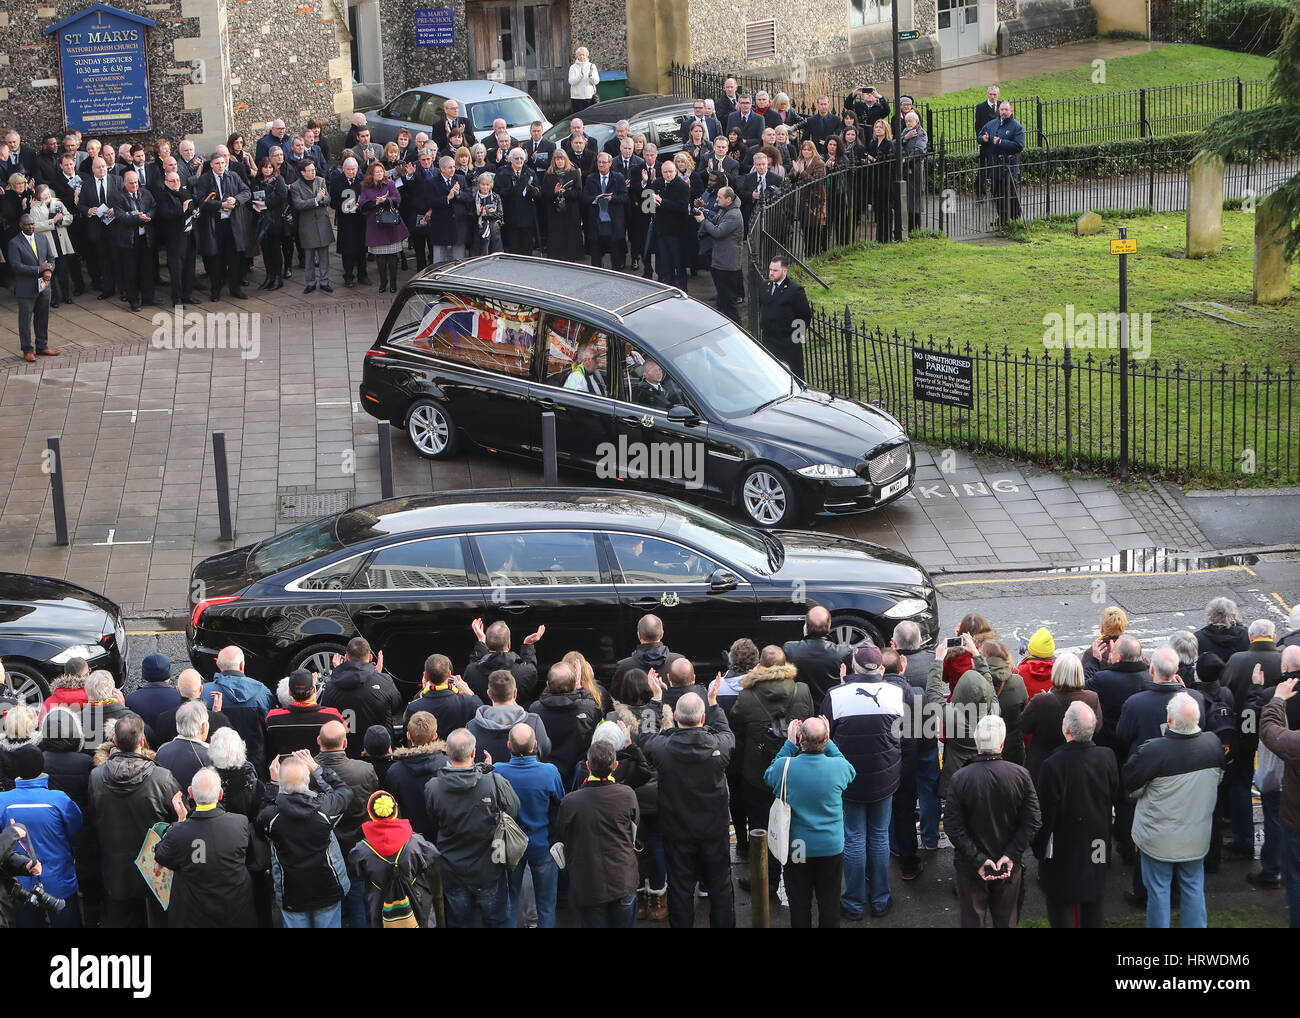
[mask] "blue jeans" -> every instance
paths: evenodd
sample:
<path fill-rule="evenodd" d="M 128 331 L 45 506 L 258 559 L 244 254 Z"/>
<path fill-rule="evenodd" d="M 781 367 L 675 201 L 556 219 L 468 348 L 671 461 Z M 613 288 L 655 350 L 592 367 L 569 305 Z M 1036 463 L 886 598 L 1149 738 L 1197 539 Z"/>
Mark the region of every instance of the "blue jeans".
<path fill-rule="evenodd" d="M 1204 859 L 1180 862 L 1167 862 L 1156 860 L 1142 852 L 1141 859 L 1143 880 L 1147 890 L 1147 928 L 1169 928 L 1171 921 L 1171 887 L 1174 877 L 1178 879 L 1180 891 L 1180 928 L 1207 928 L 1207 914 L 1204 893 Z"/>
<path fill-rule="evenodd" d="M 504 869 L 494 883 L 480 886 L 470 883 L 451 873 L 444 866 L 443 875 L 443 886 L 446 923 L 448 928 L 473 928 L 476 911 L 480 913 L 484 928 L 506 928 L 508 924 L 507 900 L 509 892 L 509 886 Z"/>
<path fill-rule="evenodd" d="M 1264 838 L 1260 856 L 1261 875 L 1272 878 L 1280 875 L 1282 863 L 1281 826 L 1279 821 L 1281 790 L 1261 793 Z"/>
<path fill-rule="evenodd" d="M 844 891 L 841 902 L 845 909 L 860 914 L 869 900 L 873 911 L 885 908 L 890 902 L 889 869 L 889 834 L 893 799 L 887 798 L 874 803 L 844 802 Z"/>
<path fill-rule="evenodd" d="M 577 909 L 582 928 L 586 929 L 603 928 L 636 928 L 635 911 L 636 893 L 634 892 L 623 897 L 596 905 Z"/>
<path fill-rule="evenodd" d="M 916 782 L 920 815 L 920 833 L 923 846 L 932 847 L 938 845 L 941 810 L 941 801 L 937 793 L 937 785 L 940 774 L 940 766 L 937 745 L 917 761 Z"/>
<path fill-rule="evenodd" d="M 1300 833 L 1281 828 L 1282 861 L 1291 928 L 1300 928 Z"/>
<path fill-rule="evenodd" d="M 509 876 L 507 891 L 507 918 L 510 925 L 518 924 L 521 891 L 526 869 L 531 869 L 537 910 L 538 928 L 554 928 L 559 871 L 552 857 L 548 853 L 539 858 L 522 861 Z"/>
<path fill-rule="evenodd" d="M 354 929 L 367 928 L 369 924 L 366 913 L 365 898 L 366 887 L 364 877 L 356 872 L 349 866 L 349 872 L 350 888 L 342 903 L 344 923 L 345 928 Z"/>
<path fill-rule="evenodd" d="M 333 928 L 337 929 L 342 927 L 342 901 L 331 906 L 306 912 L 293 912 L 286 910 L 281 911 L 284 928 L 295 929 L 318 928 Z"/>
<path fill-rule="evenodd" d="M 643 882 L 643 887 L 648 890 L 663 891 L 666 886 L 666 862 L 663 838 L 657 814 L 647 816 L 643 815 L 638 833 L 642 848 L 639 854 L 639 869 Z M 744 838 L 746 834 L 737 832 L 738 840 Z"/>

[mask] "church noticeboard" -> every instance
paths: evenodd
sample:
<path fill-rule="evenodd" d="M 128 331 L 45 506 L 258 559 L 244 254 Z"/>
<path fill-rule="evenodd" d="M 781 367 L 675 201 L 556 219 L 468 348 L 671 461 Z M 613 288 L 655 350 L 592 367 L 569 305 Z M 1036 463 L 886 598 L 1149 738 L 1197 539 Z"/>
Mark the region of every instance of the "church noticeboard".
<path fill-rule="evenodd" d="M 973 362 L 971 358 L 912 348 L 914 400 L 973 410 Z"/>
<path fill-rule="evenodd" d="M 147 31 L 155 22 L 103 4 L 96 4 L 46 29 L 46 34 L 55 34 L 59 51 L 61 84 L 65 127 L 93 135 L 139 133 L 151 130 L 147 41 Z"/>

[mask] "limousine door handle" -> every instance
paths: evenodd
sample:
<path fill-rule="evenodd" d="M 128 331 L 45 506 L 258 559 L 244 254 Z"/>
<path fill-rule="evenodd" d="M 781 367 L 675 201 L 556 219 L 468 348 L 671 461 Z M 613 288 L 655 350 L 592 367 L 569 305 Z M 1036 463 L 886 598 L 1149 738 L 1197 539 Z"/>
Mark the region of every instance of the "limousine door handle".
<path fill-rule="evenodd" d="M 382 605 L 373 605 L 360 610 L 356 614 L 374 617 L 383 617 L 390 613 L 391 609 Z"/>
<path fill-rule="evenodd" d="M 555 403 L 553 399 L 547 398 L 542 398 L 537 401 L 538 408 L 542 411 L 551 411 L 555 409 Z"/>
<path fill-rule="evenodd" d="M 660 607 L 662 602 L 659 598 L 653 599 L 645 599 L 629 602 L 631 606 L 639 610 L 650 610 Z"/>
<path fill-rule="evenodd" d="M 530 604 L 520 601 L 514 601 L 501 604 L 498 606 L 502 611 L 516 614 L 524 612 L 530 608 Z"/>
<path fill-rule="evenodd" d="M 621 418 L 621 423 L 630 427 L 645 426 L 649 426 L 653 423 L 653 419 L 648 415 L 644 417 L 635 415 L 629 415 Z"/>

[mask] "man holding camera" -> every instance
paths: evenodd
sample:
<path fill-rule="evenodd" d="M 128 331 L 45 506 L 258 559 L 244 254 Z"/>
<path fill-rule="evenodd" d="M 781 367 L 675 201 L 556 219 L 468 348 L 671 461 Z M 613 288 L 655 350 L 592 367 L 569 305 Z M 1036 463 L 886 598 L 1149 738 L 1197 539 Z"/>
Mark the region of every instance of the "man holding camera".
<path fill-rule="evenodd" d="M 743 237 L 743 217 L 732 187 L 721 187 L 717 193 L 718 212 L 712 217 L 707 216 L 704 208 L 698 207 L 694 210 L 694 217 L 699 226 L 699 235 L 712 238 L 711 273 L 716 289 L 716 303 L 720 312 L 739 324 L 737 304 L 742 285 L 742 262 L 741 245 Z"/>
<path fill-rule="evenodd" d="M 853 112 L 856 118 L 860 137 L 869 138 L 876 120 L 889 118 L 890 108 L 888 101 L 872 86 L 863 86 L 856 89 L 846 97 L 844 104 L 844 112 Z"/>
<path fill-rule="evenodd" d="M 16 879 L 23 892 L 17 908 L 16 925 L 21 928 L 44 928 L 47 924 L 58 929 L 75 929 L 83 926 L 77 898 L 78 886 L 73 859 L 72 842 L 82 828 L 82 813 L 65 792 L 50 789 L 41 750 L 37 744 L 28 743 L 11 750 L 9 764 L 16 778 L 14 790 L 0 794 L 0 829 L 11 829 L 20 823 L 22 832 L 13 847 L 31 859 Z"/>

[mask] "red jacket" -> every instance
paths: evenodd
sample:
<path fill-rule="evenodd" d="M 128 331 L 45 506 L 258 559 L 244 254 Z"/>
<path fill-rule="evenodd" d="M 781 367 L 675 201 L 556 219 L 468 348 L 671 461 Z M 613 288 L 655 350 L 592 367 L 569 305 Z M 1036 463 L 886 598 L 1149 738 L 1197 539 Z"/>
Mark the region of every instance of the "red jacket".
<path fill-rule="evenodd" d="M 71 686 L 60 684 L 63 680 L 57 679 L 51 684 L 52 694 L 43 702 L 40 714 L 42 718 L 52 709 L 56 707 L 66 707 L 78 713 L 87 704 L 87 697 L 83 685 Z"/>
<path fill-rule="evenodd" d="M 1047 659 L 1027 657 L 1021 661 L 1016 670 L 1024 680 L 1030 700 L 1039 693 L 1052 689 L 1051 676 L 1052 669 L 1056 659 L 1052 657 Z"/>

